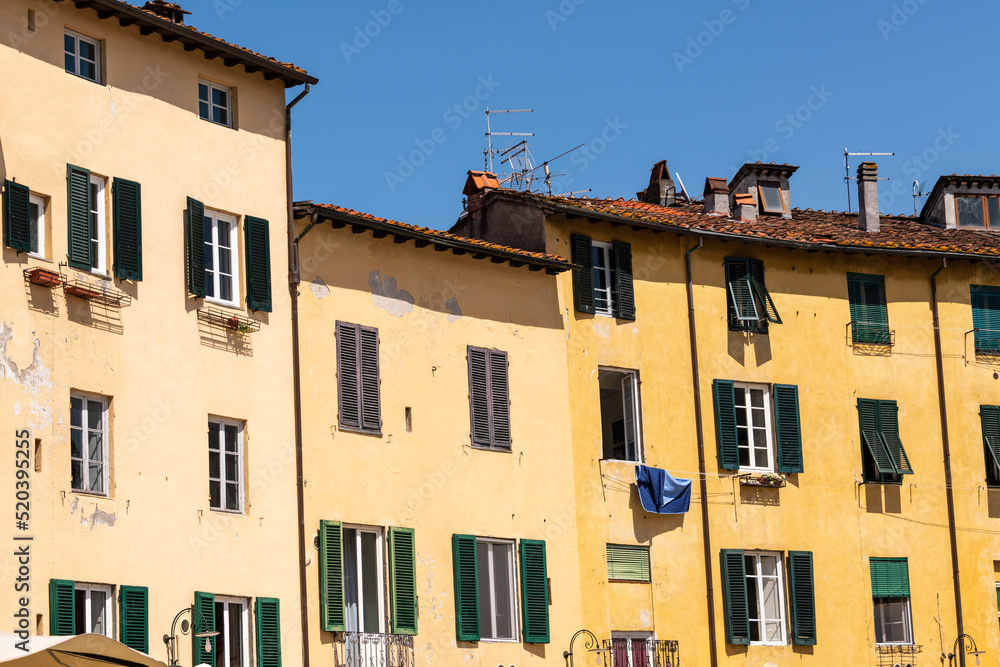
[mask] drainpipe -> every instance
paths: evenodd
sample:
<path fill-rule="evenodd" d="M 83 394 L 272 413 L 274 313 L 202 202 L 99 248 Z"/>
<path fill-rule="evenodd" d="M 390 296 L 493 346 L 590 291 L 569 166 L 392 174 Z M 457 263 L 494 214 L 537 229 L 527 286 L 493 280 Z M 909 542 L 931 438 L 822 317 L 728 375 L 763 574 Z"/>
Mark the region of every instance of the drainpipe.
<path fill-rule="evenodd" d="M 298 286 L 299 282 L 298 247 L 294 231 L 291 131 L 292 108 L 302 100 L 310 91 L 310 86 L 307 82 L 303 91 L 286 106 L 286 134 L 285 138 L 286 150 L 286 189 L 287 211 L 287 234 L 289 246 L 289 290 L 291 301 L 292 357 L 294 419 L 298 529 L 299 588 L 301 607 L 302 663 L 303 667 L 309 667 L 309 646 L 306 565 L 303 456 L 302 439 L 301 390 L 299 355 L 298 310 Z"/>
<path fill-rule="evenodd" d="M 686 252 L 687 294 L 689 325 L 690 352 L 692 367 L 696 433 L 699 461 L 702 524 L 707 591 L 710 662 L 711 667 L 717 667 L 718 663 L 716 640 L 715 609 L 712 558 L 712 551 L 709 528 L 709 512 L 707 500 L 708 495 L 701 394 L 693 288 L 692 253 L 703 246 L 703 238 L 699 237 L 698 243 Z"/>
<path fill-rule="evenodd" d="M 943 452 L 951 558 L 953 571 L 953 581 L 956 610 L 957 633 L 960 638 L 964 632 L 957 539 L 952 480 L 951 458 L 943 365 L 943 358 L 940 333 L 937 282 L 937 276 L 947 265 L 947 258 L 942 258 L 942 265 L 931 275 L 932 305 L 936 366 Z M 959 654 L 960 667 L 965 667 L 965 656 L 963 650 Z"/>

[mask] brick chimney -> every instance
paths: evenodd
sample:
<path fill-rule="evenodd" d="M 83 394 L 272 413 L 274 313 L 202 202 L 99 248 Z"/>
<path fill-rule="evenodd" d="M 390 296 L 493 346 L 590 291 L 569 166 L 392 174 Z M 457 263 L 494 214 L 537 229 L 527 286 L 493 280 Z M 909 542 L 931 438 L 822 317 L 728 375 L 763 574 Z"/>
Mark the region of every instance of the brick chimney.
<path fill-rule="evenodd" d="M 183 10 L 179 4 L 167 2 L 166 0 L 149 0 L 144 4 L 143 9 L 153 13 L 160 17 L 180 25 L 184 25 L 184 15 L 192 13 L 189 11 Z"/>
<path fill-rule="evenodd" d="M 732 218 L 737 221 L 744 222 L 755 222 L 757 218 L 757 208 L 753 194 L 736 194 L 734 197 L 734 208 L 732 214 Z"/>
<path fill-rule="evenodd" d="M 728 216 L 730 212 L 729 203 L 729 186 L 725 178 L 718 178 L 711 177 L 706 178 L 704 192 L 704 212 L 707 214 Z"/>
<path fill-rule="evenodd" d="M 877 195 L 877 165 L 873 162 L 863 162 L 857 168 L 857 178 L 859 209 L 858 225 L 861 230 L 869 232 L 880 232 L 880 216 Z"/>
<path fill-rule="evenodd" d="M 674 204 L 676 191 L 674 183 L 670 176 L 666 160 L 661 160 L 655 164 L 651 171 L 649 186 L 644 191 L 637 193 L 639 199 L 644 202 L 664 206 L 670 206 Z"/>

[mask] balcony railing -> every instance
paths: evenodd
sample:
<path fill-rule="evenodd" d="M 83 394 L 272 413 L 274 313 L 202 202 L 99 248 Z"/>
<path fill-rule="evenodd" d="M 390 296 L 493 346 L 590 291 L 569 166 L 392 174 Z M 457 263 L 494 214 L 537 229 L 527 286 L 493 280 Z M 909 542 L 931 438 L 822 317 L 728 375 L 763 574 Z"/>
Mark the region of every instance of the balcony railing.
<path fill-rule="evenodd" d="M 922 652 L 922 645 L 905 644 L 903 645 L 877 645 L 876 650 L 877 664 L 881 667 L 917 667 L 917 655 Z"/>
<path fill-rule="evenodd" d="M 1000 331 L 988 329 L 975 329 L 975 352 L 977 356 L 1000 356 Z"/>
<path fill-rule="evenodd" d="M 853 343 L 863 345 L 894 346 L 895 340 L 895 331 L 888 328 L 886 324 L 856 321 L 852 321 L 851 326 Z"/>
<path fill-rule="evenodd" d="M 338 633 L 335 645 L 334 667 L 415 667 L 414 649 L 414 637 L 409 635 L 365 633 L 359 632 Z"/>
<path fill-rule="evenodd" d="M 615 638 L 603 641 L 603 667 L 679 667 L 679 644 L 677 640 L 657 640 L 637 638 Z"/>

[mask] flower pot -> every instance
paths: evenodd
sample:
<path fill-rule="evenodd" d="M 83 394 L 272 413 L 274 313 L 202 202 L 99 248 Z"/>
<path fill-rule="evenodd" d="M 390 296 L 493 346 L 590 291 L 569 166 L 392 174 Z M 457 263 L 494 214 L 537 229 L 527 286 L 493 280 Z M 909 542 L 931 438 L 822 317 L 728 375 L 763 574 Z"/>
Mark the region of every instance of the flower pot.
<path fill-rule="evenodd" d="M 58 273 L 39 267 L 37 267 L 29 271 L 29 281 L 34 284 L 50 287 L 55 287 L 61 284 L 61 277 Z"/>
<path fill-rule="evenodd" d="M 83 286 L 77 285 L 67 285 L 65 288 L 66 293 L 70 294 L 76 297 L 89 300 L 99 297 L 101 293 L 97 290 Z"/>

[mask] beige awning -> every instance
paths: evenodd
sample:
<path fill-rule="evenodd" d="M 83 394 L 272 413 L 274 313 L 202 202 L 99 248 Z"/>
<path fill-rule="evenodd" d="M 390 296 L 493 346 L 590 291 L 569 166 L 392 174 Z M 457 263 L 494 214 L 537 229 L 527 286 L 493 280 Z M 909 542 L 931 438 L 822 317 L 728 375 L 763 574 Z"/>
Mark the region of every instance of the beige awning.
<path fill-rule="evenodd" d="M 166 667 L 165 663 L 130 648 L 121 643 L 102 635 L 88 634 L 64 637 L 42 636 L 30 636 L 25 644 L 16 634 L 0 633 L 0 667 L 106 667 L 113 666 L 136 667 Z M 27 652 L 17 645 L 28 648 Z"/>

